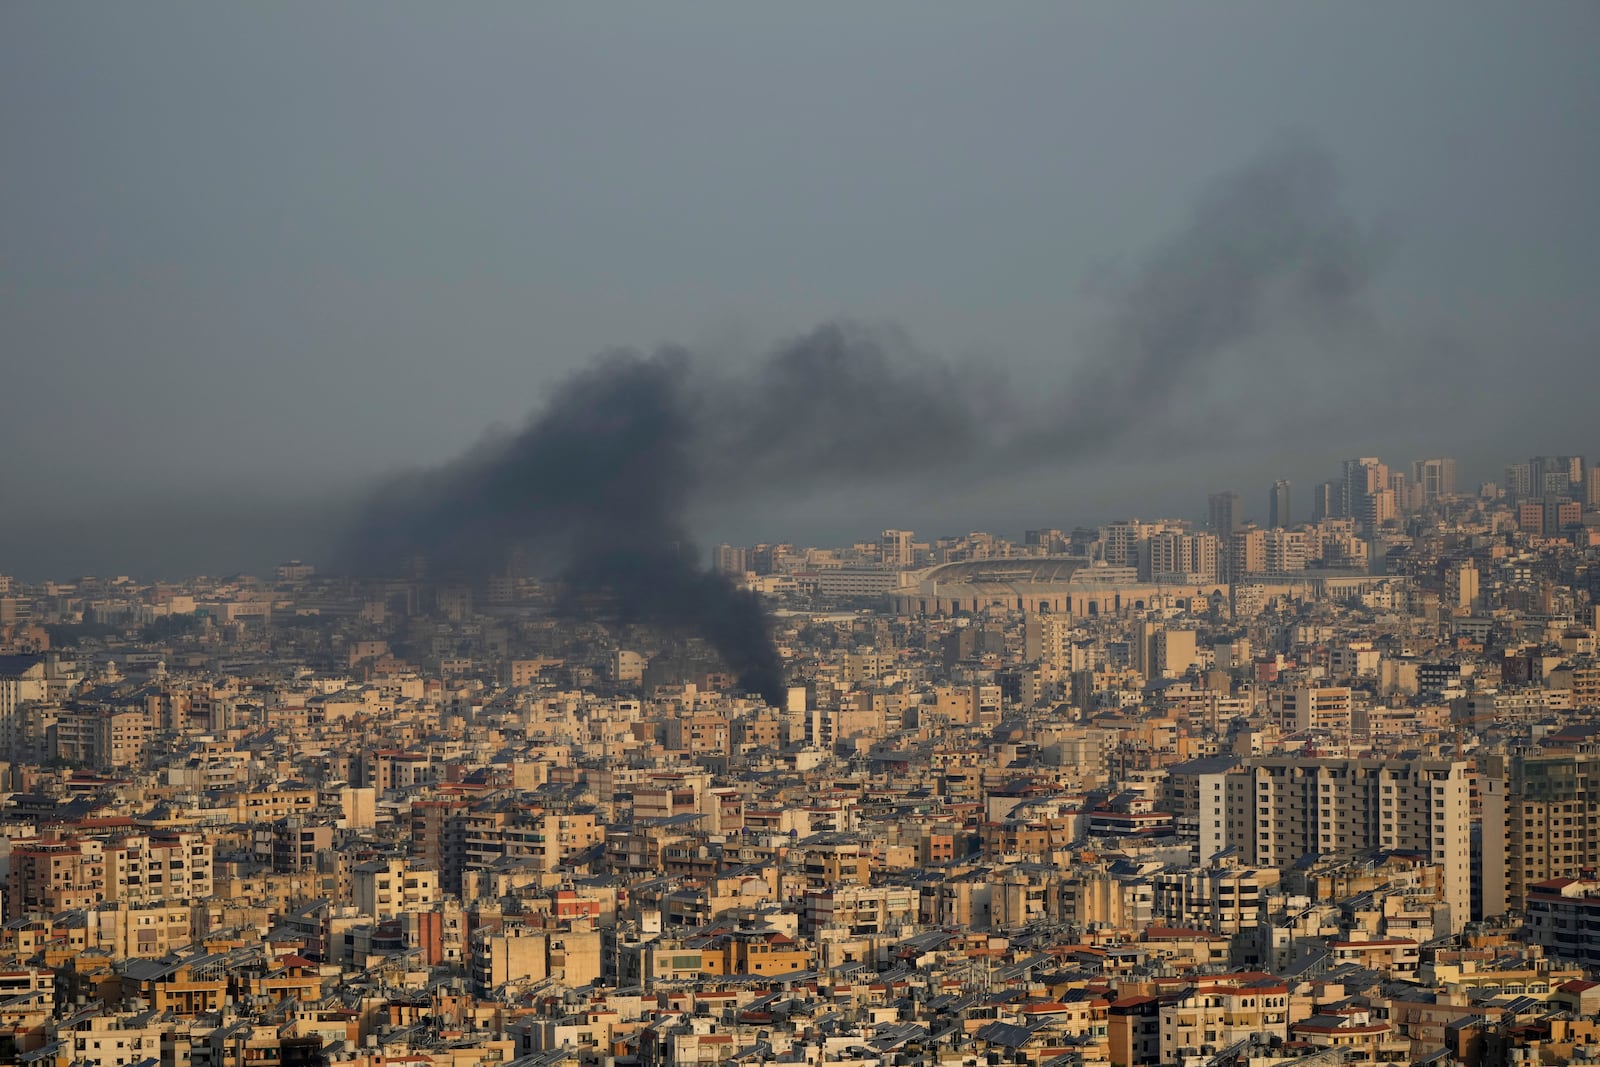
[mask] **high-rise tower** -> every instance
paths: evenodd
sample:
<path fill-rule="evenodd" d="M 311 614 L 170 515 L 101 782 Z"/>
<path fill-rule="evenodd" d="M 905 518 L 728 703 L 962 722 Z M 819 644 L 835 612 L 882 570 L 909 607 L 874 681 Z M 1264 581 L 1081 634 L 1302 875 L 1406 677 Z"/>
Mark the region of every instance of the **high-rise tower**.
<path fill-rule="evenodd" d="M 913 542 L 914 532 L 906 530 L 889 529 L 883 531 L 880 537 L 880 549 L 882 565 L 887 568 L 906 568 L 915 564 L 915 552 Z"/>
<path fill-rule="evenodd" d="M 1285 479 L 1275 481 L 1269 496 L 1269 527 L 1274 529 L 1292 526 L 1291 511 L 1291 483 Z"/>
<path fill-rule="evenodd" d="M 1420 489 L 1421 502 L 1425 506 L 1435 503 L 1441 498 L 1455 494 L 1455 460 L 1451 458 L 1435 458 L 1416 461 L 1413 465 L 1413 480 Z"/>
<path fill-rule="evenodd" d="M 1345 461 L 1343 466 L 1342 509 L 1343 515 L 1370 529 L 1374 526 L 1374 510 L 1380 517 L 1385 510 L 1392 512 L 1392 502 L 1386 510 L 1381 503 L 1374 509 L 1373 498 L 1389 490 L 1389 474 L 1387 466 L 1377 457 L 1363 457 Z"/>
<path fill-rule="evenodd" d="M 1212 494 L 1208 500 L 1210 532 L 1224 540 L 1242 526 L 1242 516 L 1240 512 L 1240 498 L 1237 492 L 1232 490 Z"/>

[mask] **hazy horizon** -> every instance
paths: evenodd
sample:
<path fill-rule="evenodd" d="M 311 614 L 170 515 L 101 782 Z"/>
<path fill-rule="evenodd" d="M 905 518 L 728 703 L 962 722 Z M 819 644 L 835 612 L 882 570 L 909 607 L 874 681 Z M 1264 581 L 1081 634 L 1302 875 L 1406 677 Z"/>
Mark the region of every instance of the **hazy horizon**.
<path fill-rule="evenodd" d="M 7 384 L 0 433 L 0 571 L 25 578 L 234 572 L 328 551 L 367 493 L 396 473 L 446 465 L 498 427 L 515 432 L 572 371 L 600 352 L 674 344 L 736 374 L 823 323 L 845 320 L 898 330 L 935 360 L 989 374 L 1007 396 L 1035 400 L 1083 377 L 1142 284 L 1171 265 L 1194 284 L 1175 319 L 1215 306 L 1207 288 L 1230 261 L 1224 226 L 1197 255 L 1185 241 L 1208 191 L 1288 138 L 1327 158 L 1336 226 L 1359 252 L 1335 331 L 1313 313 L 1223 326 L 1181 382 L 1141 381 L 1156 402 L 1117 421 L 1113 447 L 1061 452 L 1053 462 L 950 480 L 929 466 L 858 483 L 774 484 L 689 507 L 696 540 L 849 542 L 893 525 L 936 534 L 1101 523 L 1128 515 L 1202 517 L 1208 493 L 1234 488 L 1258 519 L 1275 478 L 1293 480 L 1297 518 L 1345 457 L 1377 454 L 1399 469 L 1430 455 L 1456 456 L 1463 489 L 1532 454 L 1600 452 L 1591 412 L 1600 370 L 1600 208 L 1591 192 L 1600 158 L 1600 67 L 1588 56 L 1600 10 L 1586 3 L 1136 7 L 1119 4 L 817 5 L 791 10 L 705 2 L 658 8 L 294 4 L 235 8 L 156 2 L 127 8 L 16 4 L 0 10 L 0 342 Z"/>
<path fill-rule="evenodd" d="M 210 500 L 217 510 L 204 522 L 188 521 L 182 511 L 194 501 L 138 512 L 132 538 L 113 535 L 121 528 L 113 520 L 70 518 L 29 524 L 26 543 L 15 538 L 16 527 L 0 525 L 0 560 L 28 560 L 28 566 L 0 567 L 0 572 L 26 582 L 126 575 L 142 582 L 240 574 L 268 577 L 278 563 L 301 559 L 327 575 L 337 536 L 353 521 L 360 502 L 380 479 L 353 484 L 349 493 L 324 496 Z M 695 523 L 696 546 L 707 555 L 718 544 L 794 543 L 802 546 L 839 547 L 876 539 L 882 529 L 913 529 L 922 542 L 981 530 L 1020 541 L 1026 529 L 1096 527 L 1123 519 L 1180 519 L 1205 527 L 1208 494 L 1233 489 L 1241 494 L 1242 520 L 1265 524 L 1270 483 L 1172 485 L 1165 497 L 1173 506 L 1152 506 L 1160 497 L 1127 496 L 1123 507 L 1114 496 L 1091 510 L 1072 507 L 1069 484 L 1061 483 L 1056 505 L 1041 499 L 1037 510 L 1004 511 L 989 498 L 1014 499 L 1017 485 L 1007 478 L 987 491 L 981 485 L 958 501 L 914 502 L 910 489 L 891 487 L 845 495 L 836 514 L 823 519 L 809 517 L 805 502 L 767 502 L 745 514 L 725 514 Z M 1355 449 L 1329 454 L 1330 464 L 1314 481 L 1293 479 L 1293 519 L 1296 524 L 1310 520 L 1311 492 L 1317 483 L 1337 478 L 1340 461 L 1373 452 Z M 1483 478 L 1458 470 L 1461 491 L 1472 492 L 1482 480 L 1499 481 L 1499 470 L 1489 470 Z M 1428 456 L 1380 457 L 1408 475 L 1410 461 Z M 1551 447 L 1529 451 L 1529 455 L 1563 453 Z M 85 559 L 106 565 L 80 566 Z M 1527 459 L 1519 453 L 1507 462 Z M 864 516 L 852 522 L 851 511 Z"/>

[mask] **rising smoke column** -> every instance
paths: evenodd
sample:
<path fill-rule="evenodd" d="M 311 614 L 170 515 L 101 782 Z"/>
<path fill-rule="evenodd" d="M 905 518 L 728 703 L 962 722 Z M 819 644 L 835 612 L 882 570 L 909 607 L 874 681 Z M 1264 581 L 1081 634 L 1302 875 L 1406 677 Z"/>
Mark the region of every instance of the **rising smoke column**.
<path fill-rule="evenodd" d="M 1031 382 L 1027 397 L 1012 394 L 994 372 L 923 353 L 896 329 L 829 322 L 743 364 L 712 366 L 676 349 L 603 355 L 565 381 L 520 433 L 487 441 L 453 465 L 393 482 L 378 493 L 345 544 L 354 571 L 391 573 L 406 556 L 420 552 L 442 571 L 472 577 L 502 571 L 513 546 L 552 565 L 575 591 L 605 593 L 627 621 L 688 626 L 711 642 L 746 688 L 776 703 L 783 679 L 768 620 L 757 599 L 701 565 L 683 518 L 691 504 L 735 502 L 758 488 L 827 489 L 919 476 L 976 479 L 1085 460 L 1109 449 L 1239 347 L 1284 325 L 1324 330 L 1357 318 L 1374 257 L 1368 241 L 1338 204 L 1336 167 L 1312 145 L 1286 140 L 1207 188 L 1177 232 L 1158 244 L 1114 296 L 1101 329 L 1046 381 Z"/>
<path fill-rule="evenodd" d="M 486 442 L 468 456 L 436 472 L 396 480 L 380 492 L 347 541 L 345 554 L 357 569 L 392 573 L 406 556 L 420 552 L 443 573 L 474 577 L 502 571 L 513 548 L 527 550 L 533 559 L 551 561 L 575 592 L 605 594 L 625 621 L 688 626 L 707 639 L 747 689 L 776 704 L 782 693 L 781 666 L 758 598 L 700 565 L 682 523 L 683 507 L 697 479 L 691 458 L 691 407 L 686 398 L 689 364 L 684 353 L 665 349 L 650 356 L 620 351 L 600 358 L 561 385 L 523 431 L 505 440 Z"/>
<path fill-rule="evenodd" d="M 1002 377 L 994 370 L 945 360 L 917 348 L 902 330 L 892 327 L 835 320 L 777 345 L 770 353 L 726 374 L 709 374 L 697 396 L 703 410 L 696 446 L 700 469 L 707 471 L 707 488 L 723 493 L 776 484 L 787 488 L 858 483 L 962 465 L 995 451 L 997 414 L 1006 409 Z"/>
<path fill-rule="evenodd" d="M 1284 137 L 1243 166 L 1211 183 L 1196 200 L 1182 226 L 1151 250 L 1132 277 L 1114 292 L 1100 327 L 1082 348 L 1083 358 L 1072 366 L 1054 417 L 1027 426 L 1019 441 L 1022 454 L 1074 460 L 1112 445 L 1145 416 L 1169 411 L 1173 400 L 1233 350 L 1284 326 L 1323 335 L 1366 319 L 1362 303 L 1378 257 L 1372 240 L 1346 212 L 1339 199 L 1339 174 L 1332 157 L 1302 138 Z M 1250 370 L 1274 375 L 1292 369 L 1281 362 Z"/>
<path fill-rule="evenodd" d="M 1307 359 L 1306 337 L 1331 335 L 1367 318 L 1363 303 L 1377 257 L 1373 242 L 1340 205 L 1338 169 L 1327 153 L 1299 138 L 1286 138 L 1205 188 L 1175 230 L 1149 250 L 1129 277 L 1113 288 L 1096 328 L 1077 345 L 1062 344 L 1062 360 L 1019 391 L 996 368 L 944 359 L 919 349 L 896 327 L 828 322 L 725 374 L 698 374 L 694 468 L 707 473 L 702 498 L 776 484 L 789 490 L 822 489 L 936 472 L 947 482 L 989 478 L 1045 466 L 1068 466 L 1111 450 L 1131 432 L 1168 412 L 1226 358 L 1284 330 L 1302 334 L 1273 364 L 1248 367 L 1255 376 L 1285 377 L 1294 371 L 1294 352 Z"/>

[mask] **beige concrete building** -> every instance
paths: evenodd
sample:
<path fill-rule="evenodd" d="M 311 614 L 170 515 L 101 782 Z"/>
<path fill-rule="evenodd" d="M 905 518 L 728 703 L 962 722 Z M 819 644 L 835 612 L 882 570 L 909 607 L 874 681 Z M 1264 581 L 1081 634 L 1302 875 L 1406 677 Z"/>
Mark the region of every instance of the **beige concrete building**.
<path fill-rule="evenodd" d="M 1269 694 L 1269 712 L 1272 720 L 1286 735 L 1309 731 L 1324 732 L 1340 738 L 1348 738 L 1352 728 L 1353 694 L 1348 686 L 1302 686 Z"/>
<path fill-rule="evenodd" d="M 211 897 L 213 889 L 213 844 L 209 838 L 199 832 L 173 832 L 121 837 L 107 841 L 104 846 L 104 896 L 106 900 L 147 901 L 197 901 Z"/>
<path fill-rule="evenodd" d="M 14 758 L 17 736 L 17 715 L 20 707 L 24 702 L 44 700 L 47 693 L 46 669 L 43 657 L 35 655 L 0 655 L 0 753 L 9 758 Z"/>
<path fill-rule="evenodd" d="M 103 904 L 84 913 L 86 947 L 103 949 L 121 957 L 159 958 L 190 944 L 194 939 L 192 931 L 192 907 L 186 903 L 129 905 L 124 901 Z"/>
<path fill-rule="evenodd" d="M 433 870 L 414 866 L 401 859 L 393 857 L 359 864 L 353 869 L 353 892 L 355 905 L 363 914 L 379 920 L 392 918 L 406 911 L 428 908 L 440 899 L 438 873 Z"/>
<path fill-rule="evenodd" d="M 1257 926 L 1261 921 L 1268 896 L 1280 883 L 1280 872 L 1271 868 L 1259 870 L 1234 866 L 1208 869 L 1195 868 L 1162 872 L 1153 878 L 1155 911 L 1159 920 L 1173 927 L 1197 929 L 1229 935 Z"/>
<path fill-rule="evenodd" d="M 1142 576 L 1149 580 L 1163 582 L 1175 581 L 1179 584 L 1216 582 L 1222 543 L 1215 534 L 1207 533 L 1192 534 L 1174 531 L 1164 531 L 1150 537 L 1147 547 L 1148 571 Z"/>
<path fill-rule="evenodd" d="M 472 937 L 472 952 L 471 975 L 474 991 L 481 997 L 511 982 L 537 983 L 548 977 L 548 951 L 545 931 L 511 924 L 499 930 L 478 930 Z"/>
<path fill-rule="evenodd" d="M 240 792 L 231 797 L 231 817 L 237 822 L 255 824 L 267 823 L 293 815 L 309 814 L 317 808 L 319 798 L 316 790 L 311 788 L 274 789 Z"/>
<path fill-rule="evenodd" d="M 92 708 L 79 711 L 60 713 L 50 731 L 54 738 L 53 755 L 70 763 L 107 771 L 137 769 L 145 766 L 153 730 L 151 719 L 143 710 L 104 708 Z"/>
<path fill-rule="evenodd" d="M 1197 654 L 1196 631 L 1189 629 L 1163 628 L 1154 634 L 1150 654 L 1150 666 L 1148 674 L 1150 678 L 1178 678 L 1198 663 Z"/>
<path fill-rule="evenodd" d="M 1163 1001 L 1159 1007 L 1160 1063 L 1179 1063 L 1199 1055 L 1204 1048 L 1223 1048 L 1257 1034 L 1286 1037 L 1289 1016 L 1289 988 L 1280 982 L 1249 977 L 1219 976 L 1200 981 L 1182 997 Z"/>
<path fill-rule="evenodd" d="M 508 925 L 500 929 L 482 929 L 472 935 L 471 981 L 479 996 L 506 985 L 535 984 L 549 978 L 569 987 L 585 986 L 598 979 L 601 972 L 601 939 L 597 930 L 576 923 L 566 929 L 539 929 L 518 925 Z"/>
<path fill-rule="evenodd" d="M 1227 574 L 1235 581 L 1246 576 L 1267 574 L 1267 531 L 1253 526 L 1234 531 L 1229 537 Z"/>
<path fill-rule="evenodd" d="M 1281 756 L 1253 759 L 1245 768 L 1229 774 L 1226 788 L 1229 843 L 1238 847 L 1245 865 L 1289 868 L 1305 855 L 1338 856 L 1378 850 L 1413 852 L 1442 867 L 1452 931 L 1457 932 L 1471 916 L 1471 833 L 1469 763 L 1448 760 L 1308 759 Z"/>
<path fill-rule="evenodd" d="M 836 926 L 857 934 L 874 934 L 897 929 L 904 925 L 917 923 L 920 907 L 919 893 L 913 887 L 844 885 L 807 892 L 804 898 L 804 929 L 809 932 Z"/>
<path fill-rule="evenodd" d="M 1225 786 L 1227 775 L 1239 769 L 1237 759 L 1229 755 L 1187 761 L 1169 766 L 1163 786 L 1162 807 L 1173 814 L 1179 838 L 1195 842 L 1194 863 L 1203 866 L 1228 846 Z"/>
<path fill-rule="evenodd" d="M 139 1025 L 136 1017 L 121 1017 L 101 1014 L 75 1019 L 62 1031 L 61 1036 L 70 1052 L 70 1062 L 81 1067 L 118 1067 L 161 1058 L 164 1038 L 171 1044 L 173 1027 L 155 1022 Z"/>
<path fill-rule="evenodd" d="M 105 838 L 34 838 L 11 845 L 9 884 L 5 900 L 7 918 L 16 918 L 36 911 L 52 912 L 91 907 L 104 901 L 149 902 L 202 900 L 212 895 L 212 842 L 201 833 L 179 832 Z"/>
<path fill-rule="evenodd" d="M 1056 918 L 1063 922 L 1085 928 L 1095 925 L 1129 932 L 1141 931 L 1154 921 L 1155 886 L 1145 878 L 1120 878 L 1105 869 L 1079 867 L 1063 877 L 1056 886 Z"/>
<path fill-rule="evenodd" d="M 1024 661 L 1031 663 L 1041 663 L 1055 668 L 1078 669 L 1080 665 L 1073 661 L 1073 621 L 1069 616 L 1031 613 L 1024 620 Z"/>
<path fill-rule="evenodd" d="M 1530 887 L 1557 878 L 1580 878 L 1600 865 L 1600 746 L 1576 745 L 1565 749 L 1485 757 L 1480 783 L 1482 799 L 1483 915 L 1526 910 Z"/>

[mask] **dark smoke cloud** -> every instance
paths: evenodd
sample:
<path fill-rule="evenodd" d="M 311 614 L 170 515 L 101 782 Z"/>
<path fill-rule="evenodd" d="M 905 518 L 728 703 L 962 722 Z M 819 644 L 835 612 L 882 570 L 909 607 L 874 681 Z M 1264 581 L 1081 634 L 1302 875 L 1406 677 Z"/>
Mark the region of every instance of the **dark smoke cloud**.
<path fill-rule="evenodd" d="M 426 556 L 431 567 L 452 574 L 478 575 L 503 571 L 513 545 L 541 558 L 568 555 L 646 527 L 655 541 L 669 541 L 683 533 L 674 523 L 695 476 L 690 453 L 692 430 L 684 395 L 690 361 L 684 353 L 668 350 L 649 356 L 628 352 L 607 353 L 560 386 L 548 399 L 542 411 L 517 435 L 488 439 L 463 458 L 440 469 L 399 479 L 379 493 L 352 545 L 370 569 L 397 566 L 413 553 Z"/>
<path fill-rule="evenodd" d="M 1086 344 L 1087 359 L 1072 370 L 1058 420 L 1029 429 L 1026 452 L 1073 459 L 1110 446 L 1142 420 L 1161 414 L 1236 348 L 1280 325 L 1316 332 L 1338 331 L 1366 320 L 1361 301 L 1376 262 L 1375 244 L 1344 211 L 1339 202 L 1337 167 L 1327 154 L 1299 139 L 1285 139 L 1245 166 L 1215 182 L 1197 201 L 1182 228 L 1153 250 L 1134 277 L 1114 291 L 1101 331 Z M 1279 362 L 1249 369 L 1262 374 L 1283 374 L 1292 369 Z"/>
<path fill-rule="evenodd" d="M 997 439 L 993 415 L 1003 411 L 1006 402 L 995 381 L 976 367 L 948 362 L 921 351 L 898 328 L 832 321 L 783 344 L 745 373 L 724 375 L 708 383 L 699 396 L 703 409 L 700 448 L 707 480 L 722 492 L 755 484 L 800 485 L 837 482 L 840 478 L 866 480 L 960 463 L 991 449 Z"/>
<path fill-rule="evenodd" d="M 379 493 L 345 545 L 346 564 L 359 571 L 393 573 L 415 553 L 444 575 L 472 578 L 505 571 L 513 551 L 559 568 L 576 598 L 603 593 L 626 622 L 689 625 L 710 642 L 747 689 L 776 704 L 782 693 L 781 667 L 756 596 L 703 569 L 682 525 L 683 508 L 696 481 L 691 406 L 686 397 L 690 360 L 681 351 L 665 350 L 649 356 L 624 351 L 602 357 L 562 385 L 526 429 L 507 440 L 489 441 L 464 458 L 440 470 L 397 480 Z"/>
<path fill-rule="evenodd" d="M 683 518 L 692 504 L 739 499 L 759 487 L 840 487 L 929 472 L 970 478 L 1077 460 L 1099 453 L 1166 411 L 1226 355 L 1280 326 L 1323 331 L 1357 320 L 1373 257 L 1369 242 L 1339 207 L 1333 162 L 1309 144 L 1284 142 L 1206 190 L 1183 225 L 1114 293 L 1101 331 L 1082 347 L 1082 356 L 1020 395 L 980 366 L 954 363 L 921 352 L 897 329 L 828 323 L 742 365 L 712 367 L 677 349 L 602 356 L 559 388 L 522 432 L 486 443 L 445 469 L 398 481 L 379 494 L 348 540 L 348 559 L 360 569 L 383 569 L 416 552 L 445 572 L 474 576 L 501 571 L 513 546 L 526 550 L 581 592 L 606 592 L 629 619 L 690 626 L 711 642 L 749 689 L 775 702 L 781 689 L 780 667 L 758 602 L 700 564 Z"/>

